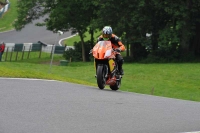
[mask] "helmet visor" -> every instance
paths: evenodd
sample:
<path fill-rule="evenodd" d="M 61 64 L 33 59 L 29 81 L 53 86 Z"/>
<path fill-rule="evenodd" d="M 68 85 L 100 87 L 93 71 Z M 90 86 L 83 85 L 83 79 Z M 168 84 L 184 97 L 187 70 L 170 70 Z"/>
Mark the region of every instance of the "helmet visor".
<path fill-rule="evenodd" d="M 103 38 L 110 38 L 110 34 L 103 34 Z"/>

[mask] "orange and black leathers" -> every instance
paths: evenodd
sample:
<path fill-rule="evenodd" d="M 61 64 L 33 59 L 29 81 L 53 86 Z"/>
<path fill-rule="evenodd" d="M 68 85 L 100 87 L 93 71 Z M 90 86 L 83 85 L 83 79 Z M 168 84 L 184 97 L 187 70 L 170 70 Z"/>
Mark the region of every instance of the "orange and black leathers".
<path fill-rule="evenodd" d="M 119 37 L 114 34 L 112 34 L 108 41 L 111 41 L 113 49 L 114 48 L 115 49 L 119 48 L 122 52 L 125 51 L 125 47 L 123 43 L 121 41 Z M 121 73 L 123 73 L 122 66 L 124 61 L 122 56 L 120 55 L 122 54 L 117 54 L 116 57 L 116 59 L 118 63 L 118 68 Z M 102 34 L 100 37 L 99 35 L 97 42 L 100 41 L 104 41 Z"/>

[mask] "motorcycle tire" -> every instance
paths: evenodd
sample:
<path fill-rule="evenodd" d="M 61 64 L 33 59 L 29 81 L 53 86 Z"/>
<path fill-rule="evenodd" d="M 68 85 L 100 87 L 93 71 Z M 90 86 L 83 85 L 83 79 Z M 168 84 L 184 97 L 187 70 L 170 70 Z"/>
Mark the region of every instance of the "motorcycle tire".
<path fill-rule="evenodd" d="M 106 71 L 105 73 L 104 67 L 102 64 L 101 66 L 97 66 L 97 82 L 98 86 L 100 89 L 104 89 L 106 84 L 106 80 L 105 75 Z"/>
<path fill-rule="evenodd" d="M 119 79 L 114 85 L 110 85 L 110 89 L 115 90 L 115 91 L 119 89 L 121 84 L 121 78 L 119 78 Z"/>

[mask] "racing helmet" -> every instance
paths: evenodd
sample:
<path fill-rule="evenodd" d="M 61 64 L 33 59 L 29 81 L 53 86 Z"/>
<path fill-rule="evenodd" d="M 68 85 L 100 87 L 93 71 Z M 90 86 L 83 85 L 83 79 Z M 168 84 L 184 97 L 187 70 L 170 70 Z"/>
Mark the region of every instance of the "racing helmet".
<path fill-rule="evenodd" d="M 104 40 L 109 40 L 112 35 L 112 28 L 109 26 L 105 26 L 102 31 L 102 35 Z"/>

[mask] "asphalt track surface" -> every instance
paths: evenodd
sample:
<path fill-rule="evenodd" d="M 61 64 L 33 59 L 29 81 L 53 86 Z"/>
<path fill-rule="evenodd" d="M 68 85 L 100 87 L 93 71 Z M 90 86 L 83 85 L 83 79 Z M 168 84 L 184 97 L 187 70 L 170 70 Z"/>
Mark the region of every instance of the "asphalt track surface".
<path fill-rule="evenodd" d="M 70 36 L 72 35 L 70 31 L 68 32 L 66 32 L 62 35 L 58 35 L 58 33 L 53 33 L 53 32 L 46 29 L 46 27 L 39 27 L 34 25 L 38 22 L 42 22 L 44 18 L 40 18 L 40 19 L 33 21 L 33 23 L 28 24 L 20 31 L 13 30 L 5 32 L 1 32 L 0 35 L 0 42 L 4 41 L 6 43 L 38 43 L 36 42 L 41 41 L 48 44 L 54 44 L 54 43 L 58 44 L 59 40 Z"/>
<path fill-rule="evenodd" d="M 97 89 L 99 88 L 80 85 L 64 82 L 41 80 L 16 79 L 0 78 L 0 133 L 103 133 L 179 133 L 195 131 L 200 131 L 200 103 L 196 102 L 181 100 L 131 93 L 119 91 L 103 90 Z M 33 24 L 26 25 L 26 27 L 19 32 L 15 31 L 16 30 L 0 33 L 0 41 L 4 41 L 6 43 L 34 43 L 40 41 L 50 44 L 58 43 L 60 39 L 71 36 L 71 32 L 67 32 L 63 35 L 59 36 L 51 31 L 47 31 L 45 27 L 37 27 L 34 24 L 42 19 L 34 21 Z"/>
<path fill-rule="evenodd" d="M 200 103 L 198 102 L 189 101 L 139 94 L 119 91 L 103 90 L 93 87 L 69 83 L 67 82 L 41 80 L 21 79 L 16 79 L 0 78 L 0 133 L 103 133 L 101 132 L 108 133 L 179 133 L 195 131 L 200 131 Z"/>

